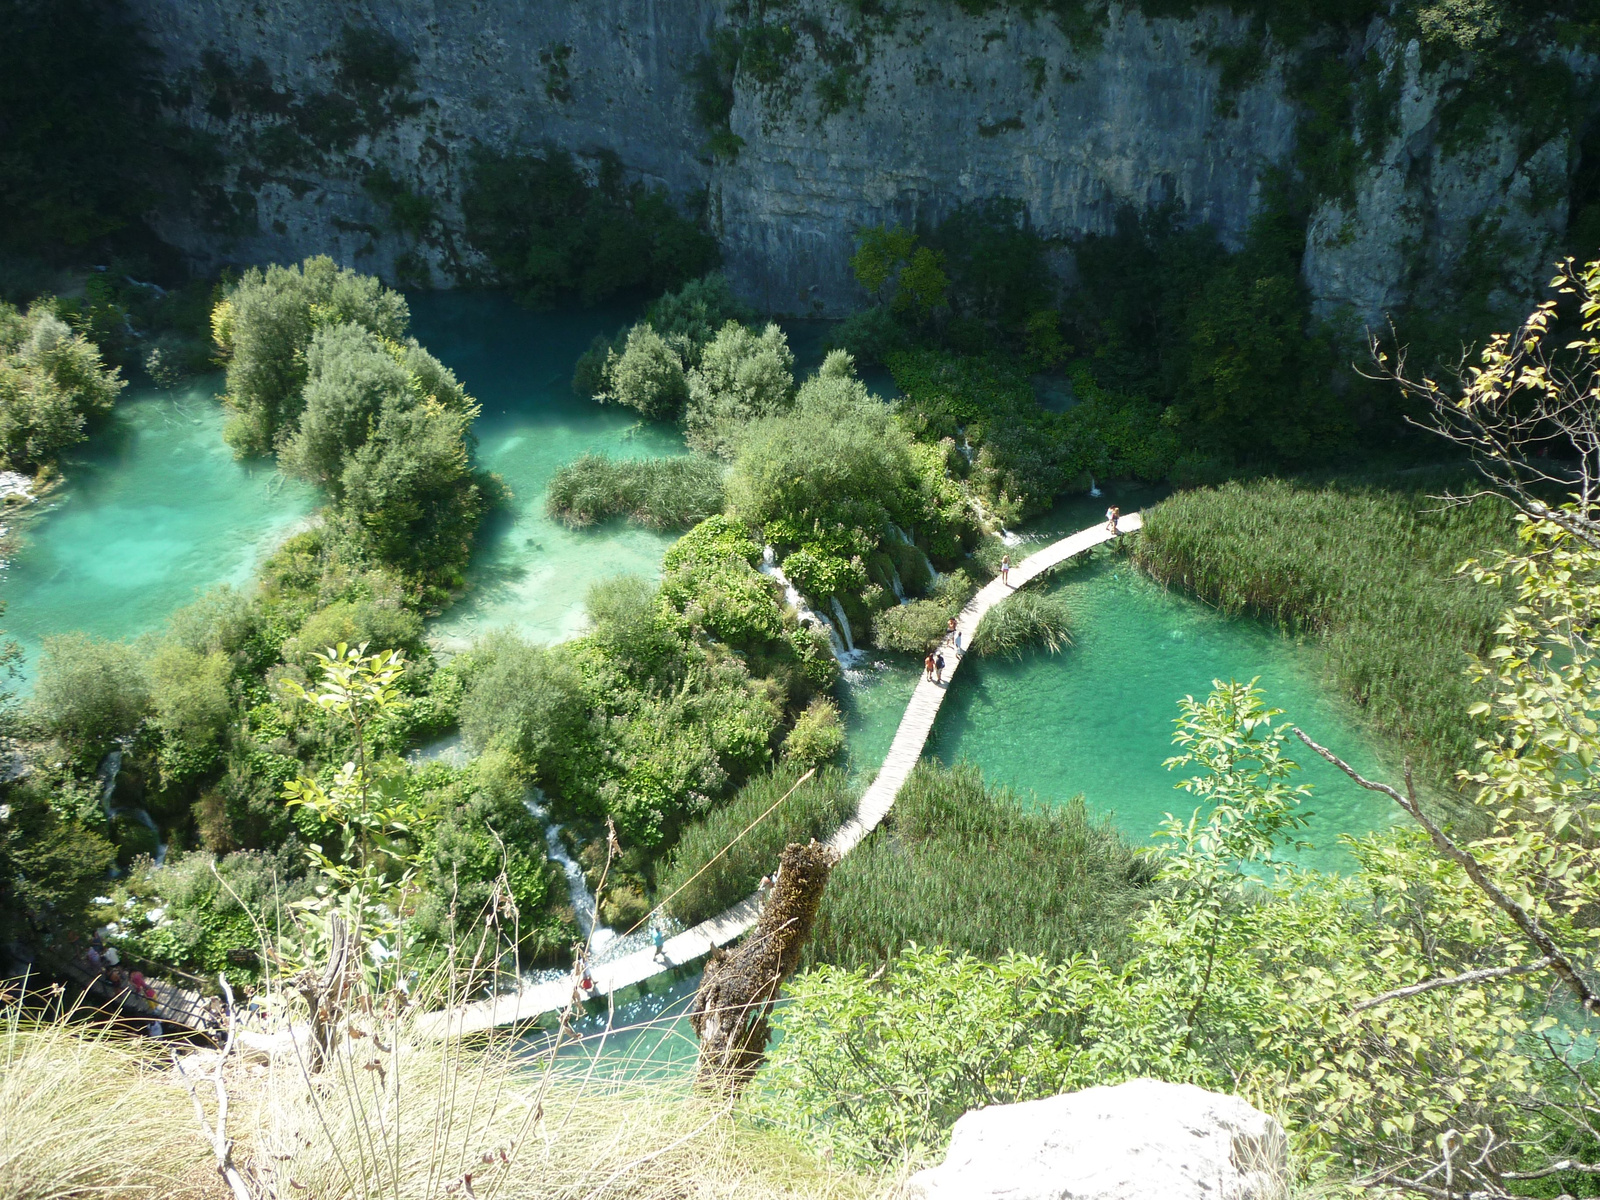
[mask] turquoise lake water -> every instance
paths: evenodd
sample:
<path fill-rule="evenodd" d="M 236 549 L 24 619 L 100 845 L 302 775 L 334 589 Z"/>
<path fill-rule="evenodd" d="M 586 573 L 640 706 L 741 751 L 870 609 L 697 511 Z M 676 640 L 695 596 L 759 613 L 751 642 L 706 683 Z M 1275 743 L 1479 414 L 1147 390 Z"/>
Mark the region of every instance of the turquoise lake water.
<path fill-rule="evenodd" d="M 410 295 L 414 336 L 454 370 L 484 409 L 475 426 L 478 463 L 501 476 L 514 494 L 509 509 L 491 516 L 469 575 L 469 594 L 432 625 L 431 640 L 439 649 L 458 650 L 487 629 L 510 627 L 539 642 L 570 638 L 582 628 L 584 594 L 595 580 L 618 573 L 658 575 L 663 552 L 674 538 L 616 520 L 592 529 L 570 530 L 544 514 L 545 490 L 557 468 L 589 450 L 615 457 L 646 457 L 686 452 L 680 436 L 668 426 L 636 422 L 627 411 L 575 396 L 569 386 L 574 362 L 597 333 L 613 333 L 631 314 L 605 309 L 556 313 L 531 313 L 494 294 L 426 293 Z"/>
<path fill-rule="evenodd" d="M 1193 600 L 1162 590 L 1104 551 L 1089 564 L 1059 573 L 1073 612 L 1075 645 L 1062 655 L 1033 655 L 1020 662 L 971 661 L 947 702 L 928 750 L 944 761 L 972 760 L 991 778 L 1051 804 L 1081 792 L 1133 838 L 1146 838 L 1165 812 L 1189 810 L 1164 768 L 1178 697 L 1206 692 L 1213 678 L 1260 678 L 1273 704 L 1367 768 L 1380 766 L 1354 718 L 1321 684 L 1314 651 L 1253 622 L 1226 619 Z M 31 673 L 42 637 L 74 629 L 116 639 L 158 628 L 170 612 L 218 583 L 247 584 L 259 560 L 315 508 L 315 494 L 262 463 L 236 462 L 222 440 L 217 376 L 171 392 L 130 389 L 109 427 L 65 464 L 68 480 L 27 528 L 0 584 L 5 629 L 23 645 Z M 676 433 L 571 395 L 572 364 L 596 332 L 611 332 L 630 315 L 618 309 L 535 315 L 493 294 L 437 293 L 411 296 L 414 333 L 456 371 L 484 409 L 476 427 L 478 461 L 502 476 L 514 494 L 510 507 L 488 522 L 464 599 L 431 626 L 435 644 L 453 650 L 490 627 L 511 627 L 540 642 L 567 638 L 581 629 L 584 592 L 593 580 L 619 571 L 655 575 L 671 537 L 619 522 L 572 531 L 543 515 L 545 485 L 557 466 L 588 450 L 626 457 L 683 452 Z M 857 672 L 845 698 L 853 763 L 869 770 L 882 760 L 915 678 L 911 664 Z M 1311 862 L 1337 864 L 1334 834 L 1370 830 L 1391 819 L 1382 804 L 1319 763 L 1307 766 L 1304 779 L 1317 785 Z M 1131 511 L 1155 495 L 1124 489 L 1103 499 L 1070 501 L 1020 532 L 1039 543 L 1092 524 L 1112 498 Z M 795 329 L 802 371 L 821 357 L 819 329 Z"/>
<path fill-rule="evenodd" d="M 1124 559 L 1103 547 L 1086 563 L 1063 567 L 1050 582 L 1070 603 L 1074 645 L 1059 654 L 1034 653 L 1018 661 L 973 658 L 965 662 L 939 716 L 926 752 L 947 763 L 969 761 L 981 767 L 987 780 L 1049 805 L 1082 793 L 1094 813 L 1109 814 L 1128 837 L 1142 843 L 1169 812 L 1187 816 L 1195 805 L 1173 786 L 1182 776 L 1162 766 L 1175 752 L 1171 739 L 1182 696 L 1205 697 L 1214 679 L 1247 681 L 1258 676 L 1268 702 L 1367 774 L 1385 769 L 1348 707 L 1323 685 L 1316 651 L 1254 621 L 1229 619 L 1189 597 L 1159 588 Z M 1302 835 L 1314 848 L 1297 856 L 1304 864 L 1333 869 L 1350 861 L 1336 841 L 1339 833 L 1364 833 L 1390 824 L 1395 816 L 1382 798 L 1359 788 L 1297 743 L 1291 756 L 1303 766 L 1299 781 L 1314 785 L 1310 825 Z M 846 701 L 853 769 L 870 770 L 882 761 L 918 674 L 910 663 L 886 663 L 859 675 Z M 1069 501 L 1023 530 L 1030 543 L 1045 543 L 1094 523 L 1114 498 L 1129 512 L 1148 499 L 1135 491 L 1109 489 L 1106 499 Z"/>
<path fill-rule="evenodd" d="M 75 629 L 112 639 L 130 638 L 159 627 L 171 612 L 218 584 L 248 585 L 261 558 L 310 514 L 317 500 L 311 488 L 283 477 L 269 463 L 238 463 L 222 440 L 223 414 L 212 397 L 221 385 L 219 375 L 171 391 L 129 388 L 106 427 L 62 462 L 66 483 L 40 502 L 45 511 L 28 516 L 0 582 L 0 598 L 7 604 L 0 626 L 23 648 L 22 687 L 30 687 L 43 638 Z"/>

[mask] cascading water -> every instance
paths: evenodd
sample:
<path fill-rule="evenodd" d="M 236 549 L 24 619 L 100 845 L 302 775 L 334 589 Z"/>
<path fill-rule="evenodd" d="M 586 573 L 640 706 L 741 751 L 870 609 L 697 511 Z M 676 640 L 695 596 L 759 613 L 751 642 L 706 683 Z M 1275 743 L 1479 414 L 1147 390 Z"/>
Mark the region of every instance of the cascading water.
<path fill-rule="evenodd" d="M 852 656 L 857 653 L 853 643 L 852 630 L 847 616 L 837 596 L 830 597 L 832 610 L 837 620 L 837 626 L 844 640 L 847 651 Z"/>
<path fill-rule="evenodd" d="M 1089 477 L 1091 486 L 1088 494 L 1092 497 L 1099 498 L 1102 494 L 1095 481 L 1094 476 L 1090 472 Z"/>
<path fill-rule="evenodd" d="M 168 851 L 168 844 L 160 841 L 160 830 L 147 811 L 141 806 L 113 806 L 112 802 L 123 758 L 123 748 L 119 745 L 111 750 L 103 760 L 97 772 L 97 781 L 100 785 L 100 804 L 108 822 L 118 816 L 126 816 L 145 826 L 156 837 L 156 852 L 152 861 L 157 868 L 162 866 Z"/>
<path fill-rule="evenodd" d="M 543 797 L 536 792 L 534 796 L 524 798 L 524 803 L 529 813 L 544 824 L 547 849 L 550 858 L 562 868 L 570 898 L 580 931 L 595 950 L 615 938 L 615 932 L 598 924 L 598 906 L 596 898 L 588 888 L 582 867 L 569 855 L 560 839 L 561 825 L 548 821 L 548 814 L 539 802 Z"/>
<path fill-rule="evenodd" d="M 775 580 L 781 587 L 787 603 L 794 608 L 802 624 L 811 624 L 826 631 L 834 657 L 845 670 L 853 667 L 860 654 L 842 640 L 839 631 L 831 620 L 808 605 L 804 598 L 789 580 L 776 563 L 774 548 L 769 545 L 764 548 L 760 572 Z"/>
<path fill-rule="evenodd" d="M 903 587 L 903 583 L 896 567 L 891 564 L 891 585 L 898 604 L 903 605 L 908 601 Z"/>

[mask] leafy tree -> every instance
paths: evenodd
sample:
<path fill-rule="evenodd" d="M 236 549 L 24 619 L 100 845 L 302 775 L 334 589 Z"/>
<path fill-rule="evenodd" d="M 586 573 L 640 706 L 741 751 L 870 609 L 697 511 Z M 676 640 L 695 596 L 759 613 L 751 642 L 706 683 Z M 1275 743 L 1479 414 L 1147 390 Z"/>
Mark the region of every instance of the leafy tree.
<path fill-rule="evenodd" d="M 84 439 L 87 423 L 108 413 L 125 384 L 117 370 L 104 368 L 98 348 L 62 321 L 53 302 L 37 301 L 24 314 L 8 304 L 0 303 L 0 451 L 8 468 L 19 469 L 50 463 L 61 450 Z"/>
<path fill-rule="evenodd" d="M 163 742 L 159 756 L 162 786 L 171 787 L 203 775 L 216 764 L 223 748 L 225 734 L 234 712 L 230 686 L 233 667 L 230 657 L 218 650 L 202 654 L 172 639 L 159 644 L 148 664 L 154 724 L 161 731 Z"/>
<path fill-rule="evenodd" d="M 899 271 L 909 262 L 917 240 L 915 233 L 898 225 L 892 227 L 881 225 L 874 227 L 865 227 L 857 231 L 858 247 L 849 262 L 856 279 L 876 301 L 885 302 L 889 299 L 886 290 Z"/>
<path fill-rule="evenodd" d="M 0 795 L 0 935 L 9 941 L 29 940 L 43 928 L 81 928 L 116 856 L 115 847 L 99 832 L 84 826 L 79 820 L 56 813 L 48 797 L 35 787 L 9 786 Z"/>
<path fill-rule="evenodd" d="M 588 700 L 579 674 L 563 652 L 529 644 L 511 632 L 499 631 L 484 638 L 469 652 L 475 665 L 460 710 L 461 729 L 469 745 L 479 752 L 498 750 L 509 754 L 521 772 L 548 787 L 569 784 L 585 758 L 584 745 L 590 738 Z"/>
<path fill-rule="evenodd" d="M 326 487 L 338 484 L 347 458 L 368 440 L 371 429 L 387 409 L 411 406 L 410 375 L 373 332 L 353 323 L 322 327 L 314 333 L 305 353 L 307 376 L 302 393 L 303 407 L 297 426 L 280 455 L 285 469 Z"/>
<path fill-rule="evenodd" d="M 602 371 L 599 390 L 594 393 L 597 399 L 617 403 L 636 410 L 646 417 L 658 420 L 677 420 L 689 395 L 682 355 L 648 323 L 639 323 L 628 330 L 622 352 L 608 352 Z"/>
<path fill-rule="evenodd" d="M 292 434 L 304 404 L 311 342 L 318 328 L 356 324 L 381 339 L 398 343 L 404 336 L 410 313 L 403 297 L 373 277 L 338 267 L 329 257 L 308 258 L 303 264 L 247 270 L 212 312 L 213 337 L 227 365 L 226 403 L 233 413 L 226 435 L 240 454 L 265 454 Z"/>
<path fill-rule="evenodd" d="M 730 458 L 740 429 L 749 421 L 778 412 L 789 406 L 793 392 L 793 355 L 779 326 L 770 322 L 760 334 L 730 320 L 702 350 L 699 365 L 687 374 L 688 401 L 685 413 L 686 438 L 693 447 Z"/>
<path fill-rule="evenodd" d="M 799 717 L 785 739 L 783 748 L 785 759 L 807 766 L 822 766 L 836 760 L 845 748 L 845 733 L 837 705 L 827 697 L 818 697 L 812 701 Z"/>
<path fill-rule="evenodd" d="M 29 709 L 46 730 L 70 748 L 75 755 L 86 759 L 99 755 L 115 735 L 131 732 L 146 713 L 150 692 L 142 664 L 133 650 L 123 643 L 106 641 L 75 632 L 45 639 L 35 691 Z"/>

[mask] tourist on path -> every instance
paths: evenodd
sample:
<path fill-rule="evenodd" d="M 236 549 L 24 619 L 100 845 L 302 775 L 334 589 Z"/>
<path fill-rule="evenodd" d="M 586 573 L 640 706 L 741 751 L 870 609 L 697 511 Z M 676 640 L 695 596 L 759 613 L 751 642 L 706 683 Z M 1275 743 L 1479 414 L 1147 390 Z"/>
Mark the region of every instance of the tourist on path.
<path fill-rule="evenodd" d="M 1011 564 L 1009 555 L 1008 553 L 1003 555 L 1000 566 L 1000 572 L 1002 583 L 1009 586 L 1009 572 Z"/>
<path fill-rule="evenodd" d="M 934 659 L 931 653 L 925 659 L 924 670 L 925 668 L 925 679 L 930 681 L 933 679 L 934 665 Z"/>
<path fill-rule="evenodd" d="M 1108 532 L 1115 536 L 1118 532 L 1118 523 L 1120 516 L 1120 510 L 1119 506 L 1113 505 L 1107 509 L 1106 515 L 1108 524 Z"/>
<path fill-rule="evenodd" d="M 659 926 L 653 932 L 652 940 L 653 944 L 653 958 L 657 961 L 664 961 L 665 957 L 664 950 L 665 938 L 664 933 Z"/>
<path fill-rule="evenodd" d="M 947 628 L 947 633 L 955 649 L 959 654 L 961 647 L 961 636 L 957 626 L 956 618 L 952 617 L 948 619 Z"/>
<path fill-rule="evenodd" d="M 945 661 L 941 652 L 934 657 L 935 673 L 935 680 L 936 684 L 942 684 L 942 674 L 945 667 Z"/>

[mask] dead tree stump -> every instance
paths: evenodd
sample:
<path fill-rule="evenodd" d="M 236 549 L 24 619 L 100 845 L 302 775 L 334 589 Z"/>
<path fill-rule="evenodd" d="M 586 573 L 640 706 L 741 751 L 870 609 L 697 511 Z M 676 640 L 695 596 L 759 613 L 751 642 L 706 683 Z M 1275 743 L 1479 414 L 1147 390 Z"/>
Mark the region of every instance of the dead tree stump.
<path fill-rule="evenodd" d="M 782 852 L 778 877 L 755 930 L 734 951 L 713 950 L 688 1017 L 700 1041 L 697 1077 L 700 1084 L 733 1091 L 742 1089 L 762 1063 L 770 1033 L 770 1013 L 784 981 L 796 969 L 822 900 L 825 886 L 839 855 L 830 848 L 813 840 L 807 845 L 791 844 Z"/>

